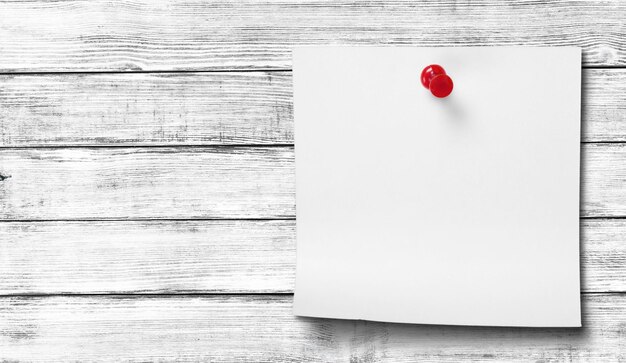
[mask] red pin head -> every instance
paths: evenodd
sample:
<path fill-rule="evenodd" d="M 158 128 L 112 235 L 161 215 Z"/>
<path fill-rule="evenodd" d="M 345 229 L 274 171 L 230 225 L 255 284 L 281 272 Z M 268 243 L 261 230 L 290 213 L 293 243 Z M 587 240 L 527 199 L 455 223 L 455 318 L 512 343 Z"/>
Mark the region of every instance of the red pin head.
<path fill-rule="evenodd" d="M 429 89 L 433 95 L 439 98 L 443 98 L 448 96 L 452 91 L 453 87 L 453 83 L 451 78 L 447 75 L 445 71 L 440 65 L 433 64 L 424 68 L 421 74 L 421 81 L 425 88 Z"/>

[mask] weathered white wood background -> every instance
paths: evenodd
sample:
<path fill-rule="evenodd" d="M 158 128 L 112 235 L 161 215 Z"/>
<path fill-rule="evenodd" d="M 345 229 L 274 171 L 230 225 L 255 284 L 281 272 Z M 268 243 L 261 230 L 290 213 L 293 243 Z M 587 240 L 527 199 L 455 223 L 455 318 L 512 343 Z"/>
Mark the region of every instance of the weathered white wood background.
<path fill-rule="evenodd" d="M 0 1 L 0 361 L 231 361 L 270 362 L 323 361 L 329 362 L 498 361 L 626 361 L 626 4 L 620 0 L 564 1 L 332 1 L 328 0 L 160 1 Z M 583 98 L 581 242 L 583 329 L 544 329 L 444 327 L 294 318 L 291 313 L 295 258 L 294 158 L 290 47 L 305 44 L 395 45 L 575 45 L 583 48 Z M 393 129 L 380 138 L 394 139 Z"/>

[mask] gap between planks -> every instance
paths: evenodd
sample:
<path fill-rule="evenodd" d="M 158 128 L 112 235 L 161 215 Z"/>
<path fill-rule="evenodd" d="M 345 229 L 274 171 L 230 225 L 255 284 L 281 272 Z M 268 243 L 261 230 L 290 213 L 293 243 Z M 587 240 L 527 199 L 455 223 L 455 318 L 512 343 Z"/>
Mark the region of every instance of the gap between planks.
<path fill-rule="evenodd" d="M 45 145 L 39 146 L 35 145 L 7 146 L 0 146 L 0 150 L 11 150 L 34 149 L 113 149 L 136 148 L 186 148 L 207 149 L 216 148 L 225 149 L 248 148 L 294 148 L 295 144 L 293 143 L 283 143 L 261 144 L 251 143 L 253 144 L 208 144 L 204 145 L 190 144 L 183 144 L 142 144 L 128 145 L 124 144 L 118 145 L 111 144 L 103 145 Z M 626 143 L 626 141 L 604 142 L 591 142 L 581 142 L 581 144 L 591 144 L 595 143 L 599 144 L 606 143 Z"/>
<path fill-rule="evenodd" d="M 229 221 L 257 222 L 270 221 L 295 221 L 297 217 L 281 217 L 271 218 L 273 217 L 263 218 L 248 217 L 242 218 L 225 217 L 223 218 L 181 218 L 112 218 L 100 217 L 98 218 L 87 218 L 65 219 L 0 219 L 0 223 L 34 223 L 57 222 L 149 222 L 153 221 L 158 222 L 166 222 L 170 221 L 174 222 L 197 221 L 220 221 L 224 222 Z M 626 216 L 622 217 L 616 217 L 612 216 L 606 217 L 581 217 L 581 219 L 605 219 L 609 220 L 626 218 Z"/>
<path fill-rule="evenodd" d="M 292 297 L 295 293 L 291 292 L 209 292 L 183 292 L 162 293 L 158 292 L 152 293 L 122 293 L 118 292 L 102 293 L 36 293 L 0 294 L 0 299 L 17 297 L 22 298 L 31 298 L 74 297 L 78 298 L 83 297 L 100 297 L 113 298 L 117 297 L 122 298 L 146 298 L 189 297 L 261 297 Z M 626 295 L 626 291 L 581 291 L 579 295 Z"/>
<path fill-rule="evenodd" d="M 155 149 L 162 148 L 209 149 L 216 148 L 224 149 L 225 148 L 231 149 L 244 148 L 294 148 L 295 144 L 216 144 L 199 145 L 193 144 L 161 144 L 157 145 L 145 144 L 128 145 L 125 144 L 121 145 L 45 145 L 41 146 L 37 145 L 29 146 L 0 146 L 0 150 L 18 150 L 41 149 L 114 149 L 151 148 Z M 580 141 L 581 145 L 606 144 L 626 144 L 626 141 Z"/>
<path fill-rule="evenodd" d="M 257 72 L 278 73 L 283 72 L 293 72 L 293 68 L 264 68 L 237 68 L 215 69 L 201 69 L 169 70 L 165 69 L 159 70 L 121 70 L 85 71 L 20 71 L 14 72 L 0 71 L 0 76 L 35 76 L 40 75 L 44 76 L 53 75 L 93 75 L 120 74 L 144 74 L 193 73 L 244 73 L 248 72 L 252 73 Z M 582 65 L 581 69 L 626 69 L 626 66 L 616 65 Z"/>
<path fill-rule="evenodd" d="M 220 218 L 151 218 L 108 218 L 104 217 L 92 218 L 80 218 L 50 219 L 0 219 L 0 223 L 37 223 L 60 222 L 183 222 L 188 221 L 192 222 L 213 221 L 227 222 L 230 221 L 254 222 L 289 221 L 294 221 L 298 218 L 294 217 L 258 218 L 251 217 L 239 218 L 228 217 Z M 626 220 L 626 215 L 620 215 L 618 216 L 580 216 L 580 220 Z"/>
<path fill-rule="evenodd" d="M 65 297 L 97 297 L 116 298 L 114 297 L 126 298 L 139 297 L 137 298 L 150 297 L 156 298 L 177 297 L 228 297 L 263 297 L 267 296 L 274 297 L 291 297 L 295 294 L 292 292 L 211 292 L 188 292 L 180 291 L 182 292 L 161 293 L 163 292 L 147 293 L 125 293 L 121 292 L 99 293 L 32 293 L 0 294 L 0 299 L 17 297 L 30 298 Z M 621 294 L 625 292 L 581 292 L 581 294 L 589 295 L 596 294 L 602 295 L 613 294 Z"/>

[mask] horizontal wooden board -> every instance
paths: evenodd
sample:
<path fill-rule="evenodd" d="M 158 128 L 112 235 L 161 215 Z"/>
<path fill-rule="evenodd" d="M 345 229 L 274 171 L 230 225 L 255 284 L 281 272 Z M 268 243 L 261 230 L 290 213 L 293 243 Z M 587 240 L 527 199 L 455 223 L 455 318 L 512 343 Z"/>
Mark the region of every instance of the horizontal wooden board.
<path fill-rule="evenodd" d="M 20 75 L 0 75 L 0 146 L 73 145 L 149 145 L 278 144 L 293 143 L 293 127 L 291 73 L 279 72 L 242 72 L 238 73 L 156 73 Z M 617 97 L 613 92 L 616 88 L 610 88 L 605 92 L 598 92 L 602 99 Z M 591 83 L 596 84 L 596 76 Z M 626 70 L 623 74 L 626 81 Z M 622 96 L 626 97 L 625 89 Z"/>
<path fill-rule="evenodd" d="M 185 145 L 289 144 L 294 142 L 293 127 L 292 80 L 290 72 L 211 72 L 207 73 L 157 73 L 20 75 L 0 75 L 0 146 L 40 146 L 115 145 L 120 146 Z M 626 141 L 626 69 L 584 69 L 583 74 L 582 125 L 582 140 L 587 142 L 610 141 Z"/>
<path fill-rule="evenodd" d="M 293 292 L 295 272 L 295 220 L 281 221 L 155 221 L 133 222 L 114 221 L 64 222 L 0 222 L 0 294 L 117 293 L 274 293 Z M 605 245 L 600 241 L 592 250 L 598 254 L 607 254 L 598 249 Z"/>
<path fill-rule="evenodd" d="M 620 142 L 626 142 L 626 69 L 599 69 L 595 70 L 585 69 L 583 73 L 581 121 L 581 139 L 585 142 L 597 142 L 601 141 Z"/>
<path fill-rule="evenodd" d="M 160 293 L 290 293 L 294 291 L 295 267 L 295 220 L 283 221 L 152 221 L 130 222 L 115 221 L 65 222 L 0 222 L 0 295 L 39 294 L 94 294 L 115 293 L 119 294 Z M 626 220 L 594 220 L 581 220 L 581 260 L 582 292 L 626 292 Z"/>
<path fill-rule="evenodd" d="M 295 170 L 293 146 L 278 147 L 120 148 L 52 148 L 0 149 L 0 219 L 8 220 L 138 219 L 157 218 L 292 218 L 295 213 Z M 585 217 L 626 217 L 626 144 L 583 144 L 582 151 L 581 215 Z"/>
<path fill-rule="evenodd" d="M 581 215 L 585 217 L 603 216 L 622 217 L 626 216 L 626 144 L 585 144 L 581 150 Z"/>
<path fill-rule="evenodd" d="M 75 219 L 178 218 L 281 218 L 294 216 L 295 173 L 293 147 L 244 148 L 214 147 L 210 148 L 152 148 L 8 149 L 0 150 L 0 173 L 6 177 L 0 184 L 0 219 Z"/>
<path fill-rule="evenodd" d="M 620 0 L 599 1 L 531 1 L 519 0 L 504 3 L 496 0 L 472 1 L 457 1 L 417 2 L 409 0 L 356 2 L 352 1 L 312 0 L 305 2 L 283 0 L 207 2 L 200 0 L 177 0 L 167 1 L 137 0 L 118 2 L 107 0 L 79 1 L 15 1 L 5 0 L 0 2 L 0 14 L 7 14 L 0 25 L 0 72 L 11 72 L 193 70 L 287 68 L 291 67 L 291 49 L 295 46 L 316 44 L 329 45 L 491 46 L 506 45 L 553 46 L 581 46 L 584 51 L 583 61 L 585 65 L 618 66 L 626 65 L 626 44 L 623 21 L 626 17 L 626 5 Z"/>
<path fill-rule="evenodd" d="M 393 324 L 293 317 L 291 297 L 251 296 L 225 297 L 80 297 L 0 298 L 0 361 L 200 361 L 223 362 L 427 362 L 435 361 L 458 362 L 462 360 L 481 361 L 523 361 L 544 362 L 561 361 L 620 362 L 625 358 L 624 331 L 626 324 L 626 295 L 583 295 L 583 328 L 565 329 L 455 327 Z"/>

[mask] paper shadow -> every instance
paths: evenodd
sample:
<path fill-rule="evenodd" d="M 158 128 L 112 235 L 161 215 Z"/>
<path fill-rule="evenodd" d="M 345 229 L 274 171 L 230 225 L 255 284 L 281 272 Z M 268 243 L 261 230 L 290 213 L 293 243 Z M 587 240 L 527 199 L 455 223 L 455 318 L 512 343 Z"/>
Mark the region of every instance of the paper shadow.
<path fill-rule="evenodd" d="M 450 96 L 439 100 L 442 114 L 444 114 L 447 122 L 461 124 L 466 124 L 467 120 L 467 113 L 464 106 L 458 99 L 452 95 Z"/>
<path fill-rule="evenodd" d="M 431 358 L 434 353 L 442 360 L 457 359 L 459 354 L 464 354 L 469 347 L 475 347 L 476 342 L 484 342 L 484 351 L 474 358 L 494 359 L 494 346 L 501 352 L 519 353 L 526 349 L 530 351 L 537 349 L 535 353 L 545 355 L 545 349 L 554 348 L 555 359 L 560 359 L 559 346 L 571 346 L 570 350 L 575 352 L 575 346 L 585 347 L 591 345 L 594 337 L 590 328 L 583 326 L 588 322 L 583 318 L 588 314 L 586 300 L 582 300 L 583 327 L 579 328 L 500 327 L 424 325 L 414 324 L 387 323 L 368 321 L 296 317 L 297 324 L 302 325 L 312 341 L 342 349 L 349 349 L 351 353 L 351 361 L 365 362 L 376 361 L 371 355 L 384 357 L 384 347 L 395 347 L 404 351 L 409 356 L 416 358 L 420 355 Z M 382 351 L 372 352 L 372 347 L 379 347 Z"/>

